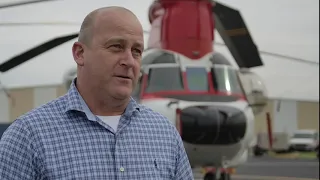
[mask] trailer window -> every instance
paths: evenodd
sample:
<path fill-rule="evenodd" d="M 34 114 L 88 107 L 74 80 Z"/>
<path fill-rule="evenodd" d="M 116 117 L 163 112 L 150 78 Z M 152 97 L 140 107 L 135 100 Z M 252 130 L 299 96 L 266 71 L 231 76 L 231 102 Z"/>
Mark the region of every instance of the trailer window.
<path fill-rule="evenodd" d="M 299 138 L 303 139 L 304 138 L 311 139 L 315 138 L 315 135 L 312 133 L 295 133 L 293 137 L 294 138 Z"/>

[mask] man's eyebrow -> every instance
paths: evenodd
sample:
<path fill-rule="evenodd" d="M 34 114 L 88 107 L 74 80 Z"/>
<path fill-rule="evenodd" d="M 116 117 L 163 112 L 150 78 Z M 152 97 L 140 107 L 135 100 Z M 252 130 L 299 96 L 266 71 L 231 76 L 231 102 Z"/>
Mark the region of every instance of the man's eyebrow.
<path fill-rule="evenodd" d="M 108 39 L 107 38 L 106 44 L 115 43 L 120 43 L 124 44 L 128 41 L 126 39 L 119 37 L 112 37 Z M 134 42 L 133 46 L 143 50 L 144 49 L 144 45 L 143 42 L 137 41 L 138 42 Z"/>
<path fill-rule="evenodd" d="M 142 50 L 144 49 L 144 47 L 143 43 L 139 42 L 135 42 L 134 45 L 134 47 L 136 47 Z"/>
<path fill-rule="evenodd" d="M 117 43 L 115 42 L 121 43 L 125 43 L 126 41 L 126 40 L 120 37 L 113 37 L 109 38 L 106 42 L 106 44 L 113 43 Z"/>

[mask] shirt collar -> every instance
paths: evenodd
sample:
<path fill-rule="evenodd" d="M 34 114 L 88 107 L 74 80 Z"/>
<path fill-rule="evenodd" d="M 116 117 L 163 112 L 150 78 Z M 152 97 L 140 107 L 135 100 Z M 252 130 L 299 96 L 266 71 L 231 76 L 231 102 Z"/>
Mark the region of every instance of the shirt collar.
<path fill-rule="evenodd" d="M 70 88 L 67 93 L 67 102 L 65 112 L 72 111 L 79 111 L 85 113 L 88 119 L 92 121 L 96 121 L 97 119 L 96 117 L 91 111 L 87 105 L 84 100 L 81 96 L 76 86 L 76 82 L 77 78 L 75 78 L 72 82 Z M 140 107 L 138 103 L 131 97 L 128 105 L 127 106 L 125 111 L 122 115 L 126 117 L 131 117 L 134 112 L 136 111 L 140 111 L 141 108 Z"/>

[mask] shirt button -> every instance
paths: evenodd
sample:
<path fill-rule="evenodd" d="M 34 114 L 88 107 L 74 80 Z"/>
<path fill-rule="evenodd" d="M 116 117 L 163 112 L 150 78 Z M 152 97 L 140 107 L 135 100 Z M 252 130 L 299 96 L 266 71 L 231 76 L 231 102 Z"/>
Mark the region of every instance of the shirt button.
<path fill-rule="evenodd" d="M 122 167 L 120 169 L 121 172 L 124 172 L 125 169 Z"/>

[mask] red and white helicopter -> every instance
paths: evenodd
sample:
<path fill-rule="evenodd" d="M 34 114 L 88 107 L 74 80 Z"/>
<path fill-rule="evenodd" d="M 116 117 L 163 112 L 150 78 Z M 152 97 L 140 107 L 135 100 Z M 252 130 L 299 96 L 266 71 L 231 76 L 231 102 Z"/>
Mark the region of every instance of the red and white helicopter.
<path fill-rule="evenodd" d="M 267 103 L 266 90 L 262 81 L 253 73 L 248 70 L 249 68 L 263 65 L 256 47 L 252 40 L 239 12 L 220 3 L 207 0 L 161 0 L 153 2 L 149 10 L 149 20 L 151 24 L 151 29 L 147 49 L 144 53 L 141 76 L 139 84 L 133 95 L 139 102 L 165 115 L 177 128 L 183 140 L 192 167 L 214 167 L 214 171 L 207 171 L 203 179 L 230 179 L 230 175 L 227 170 L 230 167 L 235 167 L 247 161 L 249 148 L 253 147 L 255 138 L 254 125 L 255 114 L 261 112 Z M 214 32 L 216 28 L 232 54 L 240 69 L 233 67 L 229 61 L 220 53 L 213 51 Z"/>
<path fill-rule="evenodd" d="M 208 0 L 156 0 L 149 8 L 149 19 L 151 26 L 148 48 L 145 50 L 142 62 L 140 81 L 132 96 L 139 102 L 163 114 L 176 126 L 183 140 L 192 167 L 214 167 L 213 171 L 206 171 L 204 179 L 231 179 L 226 169 L 245 163 L 248 157 L 248 149 L 254 145 L 255 136 L 254 129 L 254 117 L 263 110 L 267 102 L 265 86 L 258 76 L 248 69 L 263 65 L 259 53 L 239 12 L 220 3 Z M 0 65 L 0 72 L 5 72 L 36 56 L 77 37 L 77 33 L 53 39 L 13 58 Z M 238 65 L 239 68 L 233 67 L 229 61 L 221 54 L 213 50 L 214 40 L 214 29 L 217 29 Z M 65 77 L 65 81 L 67 88 L 77 73 L 73 68 Z"/>

